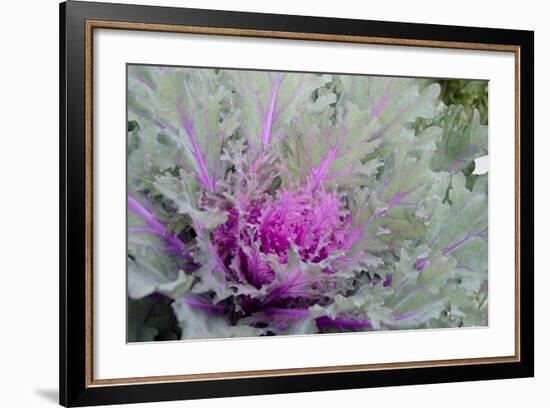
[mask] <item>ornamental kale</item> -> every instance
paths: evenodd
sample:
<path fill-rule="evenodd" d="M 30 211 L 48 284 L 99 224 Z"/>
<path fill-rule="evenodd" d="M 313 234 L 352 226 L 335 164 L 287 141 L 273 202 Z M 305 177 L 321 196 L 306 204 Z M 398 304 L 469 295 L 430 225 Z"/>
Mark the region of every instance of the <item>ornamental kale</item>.
<path fill-rule="evenodd" d="M 487 324 L 487 234 L 487 175 L 473 172 L 475 159 L 487 154 L 487 127 L 480 124 L 480 114 L 466 106 L 444 104 L 439 83 L 406 78 L 162 67 L 132 65 L 128 67 L 128 341 L 217 338 L 335 332 L 479 326 Z M 485 82 L 472 87 L 487 90 Z"/>

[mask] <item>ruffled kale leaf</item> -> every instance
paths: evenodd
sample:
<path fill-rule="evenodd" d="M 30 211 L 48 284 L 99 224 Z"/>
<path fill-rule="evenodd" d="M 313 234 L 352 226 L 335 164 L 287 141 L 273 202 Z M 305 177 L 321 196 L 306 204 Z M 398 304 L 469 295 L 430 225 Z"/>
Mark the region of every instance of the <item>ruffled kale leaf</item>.
<path fill-rule="evenodd" d="M 183 272 L 185 260 L 181 259 L 183 245 L 178 238 L 171 235 L 167 235 L 163 226 L 151 216 L 149 224 L 133 213 L 129 213 L 128 220 L 128 255 L 127 260 L 128 282 L 128 294 L 130 298 L 138 299 L 153 293 L 159 293 L 167 295 L 183 293 L 190 286 L 192 279 Z M 130 210 L 138 210 L 145 214 L 146 210 L 131 197 L 129 203 Z"/>
<path fill-rule="evenodd" d="M 242 113 L 241 118 L 240 129 L 247 142 L 252 154 L 257 154 L 262 150 L 266 150 L 270 144 L 276 143 L 280 140 L 284 139 L 289 126 L 301 105 L 308 102 L 315 91 L 330 81 L 330 75 L 306 74 L 299 75 L 277 72 L 230 71 L 233 86 L 237 95 L 237 105 Z"/>
<path fill-rule="evenodd" d="M 182 339 L 198 339 L 221 338 L 243 337 L 258 336 L 261 332 L 260 330 L 246 325 L 232 325 L 224 315 L 224 308 L 220 306 L 216 306 L 204 301 L 201 298 L 188 295 L 180 298 L 173 303 L 173 309 L 175 314 L 179 321 L 182 328 Z"/>
<path fill-rule="evenodd" d="M 439 142 L 435 153 L 432 160 L 432 167 L 437 171 L 444 171 L 454 174 L 464 169 L 469 165 L 478 157 L 488 153 L 487 138 L 488 128 L 480 124 L 480 116 L 478 111 L 474 111 L 471 119 L 468 123 L 464 117 L 464 108 L 460 105 L 452 105 L 445 111 L 437 121 L 439 125 L 443 130 L 443 137 Z"/>
<path fill-rule="evenodd" d="M 128 74 L 128 109 L 130 117 L 140 123 L 145 122 L 149 133 L 141 137 L 141 140 L 149 138 L 149 143 L 156 138 L 159 143 L 160 134 L 164 142 L 170 145 L 172 152 L 177 153 L 172 163 L 174 167 L 179 167 L 195 175 L 202 188 L 212 192 L 217 191 L 217 183 L 224 169 L 220 167 L 223 163 L 219 160 L 224 139 L 231 135 L 238 125 L 239 109 L 235 108 L 231 91 L 226 85 L 227 71 L 199 70 L 142 66 L 130 66 Z M 157 161 L 152 165 L 158 165 L 160 172 L 166 168 Z M 154 147 L 151 151 L 158 153 L 158 146 Z M 162 159 L 162 155 L 157 155 L 148 159 L 158 158 Z"/>

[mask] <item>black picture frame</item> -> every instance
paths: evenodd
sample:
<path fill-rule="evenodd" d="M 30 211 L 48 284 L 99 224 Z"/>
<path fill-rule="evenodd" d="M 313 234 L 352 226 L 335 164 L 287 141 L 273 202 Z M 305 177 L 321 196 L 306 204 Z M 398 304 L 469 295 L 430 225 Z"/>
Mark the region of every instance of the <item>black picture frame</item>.
<path fill-rule="evenodd" d="M 65 406 L 80 406 L 299 392 L 527 377 L 534 377 L 534 33 L 530 31 L 374 21 L 268 14 L 68 1 L 60 4 L 60 283 L 60 403 Z M 298 373 L 291 375 L 263 375 L 235 378 L 117 384 L 111 383 L 96 385 L 90 375 L 90 329 L 89 312 L 91 299 L 86 271 L 93 231 L 88 231 L 90 196 L 87 187 L 87 165 L 92 151 L 85 138 L 90 118 L 86 115 L 87 101 L 86 56 L 87 51 L 86 33 L 89 21 L 99 21 L 141 24 L 205 27 L 234 30 L 308 34 L 329 37 L 334 36 L 354 38 L 367 37 L 374 41 L 423 43 L 431 47 L 458 42 L 467 48 L 476 45 L 516 48 L 519 67 L 517 81 L 517 129 L 523 142 L 516 152 L 517 182 L 516 197 L 521 200 L 515 240 L 522 250 L 516 260 L 518 274 L 516 300 L 518 340 L 516 360 L 503 362 L 426 365 L 419 364 L 413 367 L 334 372 Z"/>

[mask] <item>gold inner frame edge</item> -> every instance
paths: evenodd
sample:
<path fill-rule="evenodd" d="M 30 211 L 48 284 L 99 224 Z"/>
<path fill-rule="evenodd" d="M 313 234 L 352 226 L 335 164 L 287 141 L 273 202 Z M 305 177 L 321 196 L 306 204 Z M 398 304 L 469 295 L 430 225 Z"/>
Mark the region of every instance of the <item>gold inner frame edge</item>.
<path fill-rule="evenodd" d="M 95 20 L 86 20 L 85 29 L 85 216 L 85 312 L 85 387 L 93 387 L 155 383 L 218 380 L 230 379 L 329 373 L 418 368 L 480 364 L 512 363 L 521 361 L 520 348 L 520 179 L 520 46 L 512 45 L 388 38 L 384 37 L 357 36 L 262 30 L 206 27 Z M 211 35 L 320 41 L 419 47 L 456 49 L 501 52 L 513 52 L 515 59 L 515 300 L 515 354 L 511 356 L 471 358 L 405 362 L 347 365 L 225 372 L 104 379 L 93 379 L 93 33 L 93 29 L 112 29 L 136 31 L 181 33 Z"/>

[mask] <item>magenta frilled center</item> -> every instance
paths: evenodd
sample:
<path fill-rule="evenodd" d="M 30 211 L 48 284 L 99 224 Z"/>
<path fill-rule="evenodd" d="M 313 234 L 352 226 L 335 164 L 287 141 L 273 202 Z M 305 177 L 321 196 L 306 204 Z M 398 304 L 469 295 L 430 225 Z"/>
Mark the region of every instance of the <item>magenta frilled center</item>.
<path fill-rule="evenodd" d="M 257 287 L 270 282 L 274 279 L 275 274 L 265 259 L 265 255 L 276 255 L 280 263 L 287 264 L 290 251 L 296 251 L 302 260 L 317 263 L 322 261 L 335 251 L 341 248 L 345 240 L 349 225 L 349 216 L 341 199 L 335 194 L 320 189 L 316 191 L 304 188 L 297 191 L 282 189 L 274 196 L 266 194 L 258 199 L 252 200 L 244 209 L 238 210 L 232 206 L 227 209 L 228 220 L 214 230 L 212 236 L 220 255 L 232 276 L 242 282 L 251 284 Z"/>

